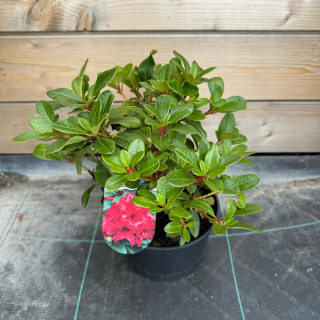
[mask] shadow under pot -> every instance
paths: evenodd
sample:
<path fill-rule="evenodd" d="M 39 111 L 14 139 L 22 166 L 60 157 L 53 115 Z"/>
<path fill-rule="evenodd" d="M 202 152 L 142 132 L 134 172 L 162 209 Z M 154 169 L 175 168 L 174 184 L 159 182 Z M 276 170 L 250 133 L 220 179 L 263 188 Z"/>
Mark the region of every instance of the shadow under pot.
<path fill-rule="evenodd" d="M 202 235 L 183 246 L 161 247 L 155 247 L 150 245 L 144 250 L 135 254 L 127 256 L 129 263 L 133 268 L 136 271 L 141 275 L 152 280 L 161 281 L 172 281 L 180 279 L 187 276 L 200 264 L 209 236 L 212 232 L 212 225 L 208 224 Z M 220 205 L 218 197 L 214 194 L 215 204 L 212 206 L 216 216 L 220 216 Z M 157 218 L 157 224 L 158 222 L 158 216 Z"/>

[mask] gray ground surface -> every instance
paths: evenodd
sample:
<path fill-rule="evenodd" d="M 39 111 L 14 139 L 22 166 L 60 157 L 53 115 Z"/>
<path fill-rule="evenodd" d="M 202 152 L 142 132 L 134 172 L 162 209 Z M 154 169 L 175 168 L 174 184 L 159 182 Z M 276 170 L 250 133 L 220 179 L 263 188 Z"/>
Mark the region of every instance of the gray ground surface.
<path fill-rule="evenodd" d="M 102 240 L 100 213 L 100 195 L 97 189 L 87 209 L 82 208 L 80 198 L 83 192 L 91 184 L 88 176 L 77 176 L 73 165 L 50 161 L 42 161 L 29 156 L 1 156 L 0 166 L 0 319 L 56 319 L 167 320 L 180 319 L 187 320 L 204 319 L 295 319 L 299 320 L 320 319 L 320 179 L 320 156 L 253 156 L 254 169 L 263 180 L 259 187 L 247 193 L 248 202 L 257 203 L 264 207 L 266 211 L 241 219 L 265 230 L 264 235 L 238 230 L 219 237 L 211 235 L 202 263 L 192 275 L 176 282 L 166 283 L 153 282 L 138 275 L 128 267 L 125 257 L 112 251 Z M 253 168 L 234 165 L 231 174 L 240 174 Z"/>

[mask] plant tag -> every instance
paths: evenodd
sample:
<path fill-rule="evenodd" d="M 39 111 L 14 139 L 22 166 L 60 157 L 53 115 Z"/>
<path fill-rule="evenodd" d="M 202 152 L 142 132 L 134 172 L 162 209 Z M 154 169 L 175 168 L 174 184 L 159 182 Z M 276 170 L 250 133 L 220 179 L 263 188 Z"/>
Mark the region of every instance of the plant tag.
<path fill-rule="evenodd" d="M 149 208 L 141 207 L 134 204 L 130 201 L 136 196 L 137 189 L 130 189 L 124 186 L 115 191 L 109 191 L 104 188 L 104 196 L 102 226 L 102 230 L 104 238 L 109 246 L 116 251 L 123 254 L 135 254 L 145 249 L 151 242 L 155 233 L 156 213 L 149 212 Z M 151 191 L 156 195 L 156 189 Z"/>

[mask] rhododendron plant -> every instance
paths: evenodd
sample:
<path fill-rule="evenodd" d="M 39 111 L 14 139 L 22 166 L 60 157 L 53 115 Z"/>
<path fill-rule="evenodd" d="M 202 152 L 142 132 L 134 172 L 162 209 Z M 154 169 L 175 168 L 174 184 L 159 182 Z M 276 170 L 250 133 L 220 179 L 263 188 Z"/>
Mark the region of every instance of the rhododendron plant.
<path fill-rule="evenodd" d="M 236 96 L 224 98 L 224 82 L 220 77 L 206 78 L 215 68 L 202 69 L 195 60 L 190 64 L 182 55 L 174 51 L 174 56 L 167 64 L 161 65 L 155 63 L 154 58 L 156 51 L 152 51 L 149 56 L 136 67 L 129 63 L 123 67 L 117 66 L 98 74 L 95 84 L 89 85 L 89 77 L 85 73 L 88 61 L 86 61 L 79 74 L 72 82 L 72 89 L 62 88 L 48 91 L 47 94 L 54 102 L 39 101 L 36 106 L 38 116 L 29 120 L 30 126 L 35 130 L 18 135 L 13 141 L 20 142 L 30 140 L 53 141 L 52 144 L 41 143 L 34 148 L 34 155 L 42 159 L 64 161 L 75 164 L 79 175 L 83 169 L 89 172 L 93 179 L 93 184 L 83 195 L 82 202 L 85 207 L 88 203 L 92 190 L 99 185 L 111 191 L 116 190 L 125 185 L 130 188 L 137 188 L 137 196 L 132 199 L 130 195 L 111 206 L 119 218 L 104 222 L 103 229 L 106 234 L 111 234 L 114 240 L 126 238 L 131 244 L 140 243 L 142 238 L 148 238 L 148 231 L 143 224 L 136 223 L 138 217 L 144 210 L 163 215 L 167 215 L 170 221 L 164 229 L 169 237 L 179 237 L 181 245 L 199 236 L 200 219 L 208 219 L 212 224 L 213 231 L 217 234 L 222 234 L 229 228 L 243 228 L 256 231 L 260 230 L 246 223 L 236 220 L 240 216 L 262 211 L 260 206 L 246 202 L 245 192 L 259 184 L 260 178 L 254 174 L 247 174 L 230 177 L 226 172 L 229 166 L 238 163 L 252 165 L 247 158 L 253 153 L 247 151 L 246 138 L 236 127 L 234 112 L 246 110 L 246 102 L 242 97 Z M 226 201 L 227 209 L 223 217 L 216 217 L 212 207 L 214 194 L 222 193 L 232 198 Z M 224 114 L 214 135 L 208 136 L 201 123 L 208 117 L 213 117 Z M 70 115 L 67 119 L 59 120 L 59 108 L 70 108 Z M 95 170 L 83 165 L 83 158 L 87 158 L 95 164 Z M 113 104 L 116 93 L 123 97 L 124 101 L 121 105 Z M 198 85 L 208 88 L 207 97 L 201 97 Z M 135 230 L 129 237 L 125 229 Z M 154 220 L 153 215 L 145 215 L 149 219 Z M 156 195 L 149 190 L 157 189 Z M 132 204 L 138 205 L 141 209 L 136 209 Z M 107 85 L 110 90 L 102 91 Z"/>

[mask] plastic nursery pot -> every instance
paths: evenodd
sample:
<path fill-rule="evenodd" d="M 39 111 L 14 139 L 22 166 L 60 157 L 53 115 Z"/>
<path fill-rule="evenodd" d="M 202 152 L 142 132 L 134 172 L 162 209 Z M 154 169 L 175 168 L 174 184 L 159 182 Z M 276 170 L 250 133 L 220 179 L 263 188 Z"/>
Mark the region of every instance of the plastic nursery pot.
<path fill-rule="evenodd" d="M 161 281 L 172 281 L 180 279 L 188 275 L 200 264 L 209 236 L 212 231 L 211 226 L 202 236 L 181 247 L 180 246 L 170 247 L 151 247 L 149 246 L 144 250 L 136 254 L 128 256 L 129 263 L 133 268 L 136 271 L 141 275 L 152 280 Z M 215 201 L 213 208 L 218 217 L 220 214 L 220 205 L 218 197 L 214 195 Z"/>

